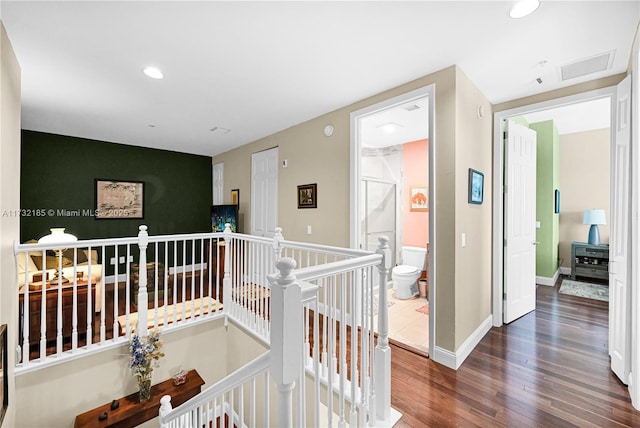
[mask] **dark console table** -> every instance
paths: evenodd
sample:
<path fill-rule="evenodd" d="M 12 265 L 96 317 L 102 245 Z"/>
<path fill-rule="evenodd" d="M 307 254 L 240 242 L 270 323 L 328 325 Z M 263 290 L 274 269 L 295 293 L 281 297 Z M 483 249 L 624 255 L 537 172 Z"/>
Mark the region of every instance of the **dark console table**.
<path fill-rule="evenodd" d="M 102 427 L 133 428 L 159 415 L 160 399 L 165 395 L 170 395 L 172 407 L 175 408 L 199 393 L 204 382 L 196 370 L 192 370 L 187 373 L 186 382 L 175 387 L 172 378 L 151 387 L 151 399 L 143 403 L 139 403 L 139 393 L 137 392 L 119 399 L 119 407 L 111 411 L 111 402 L 84 413 L 76 416 L 74 427 Z M 100 420 L 100 415 L 107 414 L 107 419 Z"/>

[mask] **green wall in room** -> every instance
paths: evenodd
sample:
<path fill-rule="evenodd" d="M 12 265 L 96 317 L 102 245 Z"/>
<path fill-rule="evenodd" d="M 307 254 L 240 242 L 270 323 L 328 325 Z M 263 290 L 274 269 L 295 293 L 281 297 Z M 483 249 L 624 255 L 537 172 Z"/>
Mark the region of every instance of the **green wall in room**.
<path fill-rule="evenodd" d="M 74 234 L 80 239 L 134 236 L 138 234 L 138 225 L 147 224 L 150 235 L 201 232 L 210 231 L 209 213 L 212 195 L 212 163 L 210 157 L 98 141 L 23 130 L 21 152 L 20 213 L 20 236 L 21 242 L 48 234 L 51 227 L 65 227 L 67 232 Z M 144 182 L 144 219 L 95 219 L 92 215 L 60 216 L 59 210 L 95 210 L 95 181 L 101 179 Z M 35 216 L 33 210 L 44 210 L 45 215 Z"/>
<path fill-rule="evenodd" d="M 554 213 L 555 205 L 555 190 L 560 188 L 559 177 L 559 135 L 555 124 L 551 120 L 528 125 L 537 133 L 537 164 L 536 219 L 540 222 L 540 226 L 537 230 L 536 237 L 538 244 L 536 250 L 536 275 L 542 277 L 553 278 L 559 266 L 558 256 L 559 246 L 559 214 Z"/>

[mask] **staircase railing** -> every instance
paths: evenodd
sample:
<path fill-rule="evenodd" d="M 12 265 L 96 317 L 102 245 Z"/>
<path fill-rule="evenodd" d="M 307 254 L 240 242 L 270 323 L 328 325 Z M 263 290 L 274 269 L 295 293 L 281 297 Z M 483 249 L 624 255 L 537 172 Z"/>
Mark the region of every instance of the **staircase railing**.
<path fill-rule="evenodd" d="M 15 251 L 19 261 L 22 255 L 22 284 L 19 288 L 21 361 L 17 362 L 16 373 L 38 369 L 89 353 L 100 352 L 128 341 L 133 331 L 144 336 L 149 328 L 161 327 L 165 331 L 223 317 L 234 322 L 269 347 L 269 369 L 278 393 L 269 401 L 277 404 L 277 426 L 310 425 L 323 426 L 332 424 L 362 426 L 388 421 L 390 412 L 390 353 L 388 342 L 387 293 L 379 290 L 378 284 L 385 285 L 391 258 L 386 238 L 381 238 L 377 253 L 286 241 L 278 228 L 273 240 L 232 233 L 228 227 L 221 233 L 148 236 L 146 226 L 140 226 L 138 237 L 82 241 L 64 245 L 70 266 L 64 267 L 62 252 L 56 244 L 16 244 Z M 262 357 L 220 382 L 217 387 L 166 413 L 163 420 L 169 423 L 183 416 L 192 421 L 206 409 L 208 413 L 217 407 L 230 418 L 258 423 L 253 402 L 238 398 L 247 392 L 237 388 L 263 374 L 266 357 Z M 59 271 L 68 277 L 68 282 L 48 280 L 55 270 L 45 262 L 52 251 Z M 39 255 L 41 266 L 35 269 L 29 267 L 33 254 Z M 216 399 L 222 388 L 227 392 Z"/>
<path fill-rule="evenodd" d="M 263 391 L 263 399 L 277 406 L 277 427 L 340 425 L 363 426 L 390 423 L 390 350 L 388 344 L 388 327 L 386 293 L 379 293 L 374 284 L 385 283 L 390 261 L 390 252 L 386 238 L 381 238 L 377 254 L 362 253 L 357 257 L 350 251 L 335 254 L 333 261 L 326 261 L 297 269 L 297 261 L 290 257 L 280 257 L 276 263 L 278 274 L 269 274 L 270 306 L 270 371 L 277 393 L 268 388 Z M 238 392 L 225 402 L 219 386 L 206 391 L 171 412 L 168 405 L 161 413 L 161 422 L 167 426 L 197 426 L 182 423 L 194 421 L 196 416 L 207 412 L 212 407 L 226 409 L 227 417 L 241 415 L 244 421 L 256 421 L 254 401 L 238 400 Z M 259 359 L 222 380 L 218 385 L 225 385 L 225 391 L 238 388 L 255 377 Z M 316 259 L 304 253 L 302 260 Z M 330 247 L 323 247 L 320 252 L 330 253 Z M 310 246 L 302 251 L 313 253 L 314 249 Z M 374 318 L 378 315 L 378 327 L 374 326 Z M 205 423 L 216 419 L 202 419 Z M 286 248 L 286 244 L 274 248 Z M 262 426 L 250 423 L 246 426 Z M 301 253 L 291 253 L 299 257 Z"/>

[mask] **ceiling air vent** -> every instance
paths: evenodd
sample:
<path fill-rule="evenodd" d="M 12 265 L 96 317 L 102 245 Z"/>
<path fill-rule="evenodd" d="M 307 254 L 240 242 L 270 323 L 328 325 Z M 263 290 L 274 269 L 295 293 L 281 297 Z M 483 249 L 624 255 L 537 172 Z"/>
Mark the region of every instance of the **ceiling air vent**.
<path fill-rule="evenodd" d="M 404 106 L 404 109 L 409 112 L 417 110 L 421 108 L 419 105 L 413 104 L 408 105 Z"/>
<path fill-rule="evenodd" d="M 563 81 L 568 80 L 609 69 L 613 61 L 614 54 L 614 50 L 602 54 L 572 63 L 561 66 L 561 77 Z"/>

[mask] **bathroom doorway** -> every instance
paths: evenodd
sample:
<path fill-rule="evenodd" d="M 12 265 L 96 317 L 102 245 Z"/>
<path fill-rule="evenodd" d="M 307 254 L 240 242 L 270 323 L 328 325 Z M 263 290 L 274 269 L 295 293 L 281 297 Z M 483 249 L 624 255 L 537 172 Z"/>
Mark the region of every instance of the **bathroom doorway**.
<path fill-rule="evenodd" d="M 391 268 L 401 265 L 408 268 L 402 256 L 408 248 L 423 249 L 420 263 L 413 262 L 418 273 L 412 283 L 411 293 L 397 292 L 393 274 L 390 269 L 385 290 L 388 298 L 389 328 L 389 339 L 398 345 L 428 357 L 430 334 L 433 328 L 428 297 L 427 276 L 430 218 L 429 220 L 430 190 L 430 100 L 428 87 L 395 98 L 360 111 L 352 113 L 352 128 L 355 141 L 352 145 L 352 192 L 356 186 L 356 197 L 352 198 L 352 222 L 351 239 L 353 247 L 375 252 L 378 245 L 378 236 L 387 236 L 392 253 Z"/>

